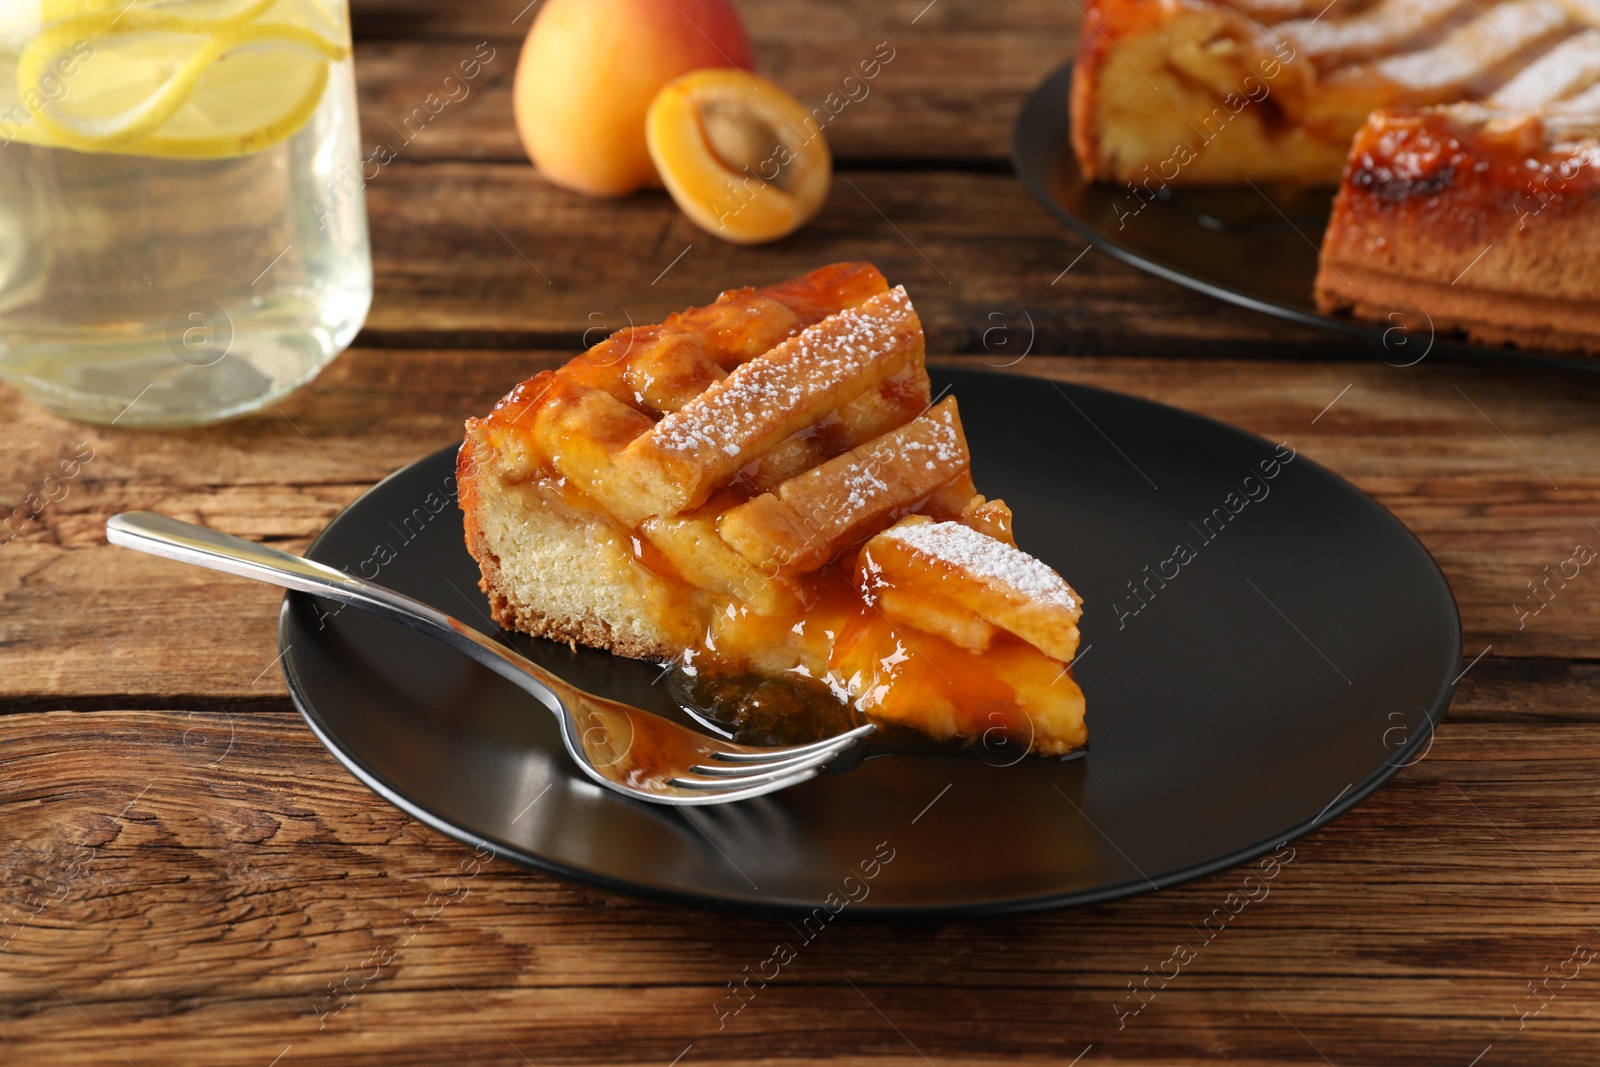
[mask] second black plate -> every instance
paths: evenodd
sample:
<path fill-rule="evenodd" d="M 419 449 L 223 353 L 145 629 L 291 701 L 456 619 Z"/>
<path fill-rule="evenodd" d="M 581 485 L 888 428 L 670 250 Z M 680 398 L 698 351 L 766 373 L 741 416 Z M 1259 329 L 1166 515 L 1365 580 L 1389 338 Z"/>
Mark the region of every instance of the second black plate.
<path fill-rule="evenodd" d="M 1434 352 L 1464 358 L 1530 363 L 1600 371 L 1600 360 L 1480 345 L 1438 334 L 1424 308 L 1397 305 L 1382 324 L 1319 313 L 1311 296 L 1334 191 L 1332 187 L 1297 190 L 1244 186 L 1194 188 L 1168 187 L 1148 197 L 1124 184 L 1090 182 L 1084 178 L 1070 145 L 1069 99 L 1072 67 L 1069 63 L 1048 77 L 1025 102 L 1014 126 L 1011 157 L 1019 178 L 1036 199 L 1098 249 L 1152 274 L 1235 304 L 1345 335 L 1362 344 L 1376 357 L 1394 366 L 1410 366 Z"/>

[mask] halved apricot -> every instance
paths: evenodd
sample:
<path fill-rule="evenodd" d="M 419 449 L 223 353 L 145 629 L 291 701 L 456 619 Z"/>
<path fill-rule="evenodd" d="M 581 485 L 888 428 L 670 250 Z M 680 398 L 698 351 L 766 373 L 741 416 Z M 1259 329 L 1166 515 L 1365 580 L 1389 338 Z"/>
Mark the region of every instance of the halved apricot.
<path fill-rule="evenodd" d="M 689 219 L 712 234 L 734 243 L 753 244 L 776 240 L 794 231 L 817 213 L 828 195 L 832 161 L 818 120 L 795 99 L 765 79 L 737 70 L 707 69 L 685 74 L 664 86 L 651 103 L 645 123 L 651 158 L 670 194 Z"/>

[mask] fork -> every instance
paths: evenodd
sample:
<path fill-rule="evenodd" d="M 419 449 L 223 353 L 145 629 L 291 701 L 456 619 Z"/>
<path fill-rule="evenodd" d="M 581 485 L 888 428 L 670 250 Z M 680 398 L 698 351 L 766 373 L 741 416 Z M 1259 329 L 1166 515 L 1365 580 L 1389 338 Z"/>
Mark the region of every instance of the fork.
<path fill-rule="evenodd" d="M 824 741 L 804 745 L 766 748 L 742 745 L 693 731 L 647 711 L 585 692 L 455 618 L 404 594 L 316 562 L 201 526 L 150 512 L 127 512 L 112 516 L 106 524 L 109 543 L 348 604 L 412 627 L 473 658 L 537 698 L 557 716 L 565 748 L 584 773 L 604 787 L 640 800 L 671 805 L 722 804 L 774 792 L 810 779 L 827 763 L 876 729 L 869 723 Z"/>

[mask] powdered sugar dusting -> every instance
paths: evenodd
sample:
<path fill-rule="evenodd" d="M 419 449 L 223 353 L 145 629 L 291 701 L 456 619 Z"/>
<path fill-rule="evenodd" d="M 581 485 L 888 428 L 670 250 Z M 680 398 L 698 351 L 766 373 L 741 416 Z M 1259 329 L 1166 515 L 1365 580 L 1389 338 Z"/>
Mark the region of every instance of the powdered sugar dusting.
<path fill-rule="evenodd" d="M 847 524 L 873 506 L 892 487 L 880 474 L 885 458 L 876 450 L 864 460 L 851 462 L 845 469 L 843 479 L 844 499 L 839 516 L 839 523 Z M 909 458 L 916 458 L 914 454 L 927 453 L 930 457 L 925 462 L 925 470 L 935 470 L 961 460 L 963 455 L 951 412 L 946 408 L 923 440 L 909 435 L 895 443 L 895 447 Z"/>
<path fill-rule="evenodd" d="M 888 491 L 888 483 L 878 476 L 876 465 L 869 463 L 853 463 L 846 468 L 844 480 L 845 499 L 842 519 L 848 521 L 863 512 L 879 495 Z"/>
<path fill-rule="evenodd" d="M 926 440 L 910 439 L 900 443 L 900 450 L 908 454 L 922 452 L 930 453 L 931 458 L 927 460 L 927 468 L 932 469 L 937 465 L 960 461 L 964 454 L 956 429 L 954 411 L 944 406 L 933 415 L 933 425 Z"/>
<path fill-rule="evenodd" d="M 1563 5 L 1552 0 L 1527 0 L 1495 6 L 1431 47 L 1388 57 L 1373 64 L 1374 71 L 1409 90 L 1446 89 L 1482 78 L 1483 72 L 1519 56 L 1525 47 L 1532 47 L 1541 39 L 1565 27 L 1569 17 Z"/>
<path fill-rule="evenodd" d="M 801 332 L 764 356 L 746 362 L 677 411 L 662 417 L 650 434 L 661 449 L 692 453 L 709 448 L 737 457 L 749 443 L 768 431 L 776 414 L 803 407 L 814 398 L 870 371 L 874 363 L 892 350 L 913 308 L 903 287 L 897 287 L 857 307 L 840 312 Z"/>
<path fill-rule="evenodd" d="M 946 521 L 897 526 L 886 531 L 881 536 L 895 539 L 937 560 L 957 566 L 975 576 L 999 582 L 1031 599 L 1075 610 L 1078 606 L 1069 586 L 1053 569 L 1027 553 L 958 522 Z"/>
<path fill-rule="evenodd" d="M 1388 4 L 1364 10 L 1347 18 L 1339 18 L 1340 10 L 1324 12 L 1334 17 L 1310 17 L 1285 23 L 1276 28 L 1276 32 L 1311 56 L 1321 59 L 1336 60 L 1349 56 L 1357 57 L 1381 52 L 1387 46 L 1392 50 L 1394 41 L 1415 37 L 1432 27 L 1442 24 L 1461 7 L 1460 0 L 1412 0 L 1404 4 Z M 1310 14 L 1322 7 L 1317 3 Z"/>

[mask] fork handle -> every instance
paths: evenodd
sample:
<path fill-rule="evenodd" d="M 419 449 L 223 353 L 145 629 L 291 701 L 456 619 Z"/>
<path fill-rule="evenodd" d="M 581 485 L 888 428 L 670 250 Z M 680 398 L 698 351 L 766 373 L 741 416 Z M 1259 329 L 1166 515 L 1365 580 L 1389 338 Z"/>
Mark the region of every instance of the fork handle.
<path fill-rule="evenodd" d="M 456 619 L 416 599 L 317 562 L 201 526 L 151 512 L 136 511 L 116 514 L 107 521 L 107 538 L 111 544 L 261 582 L 311 594 L 363 609 L 429 634 L 465 654 L 528 691 L 559 716 L 562 705 L 548 673 L 520 655 Z"/>

